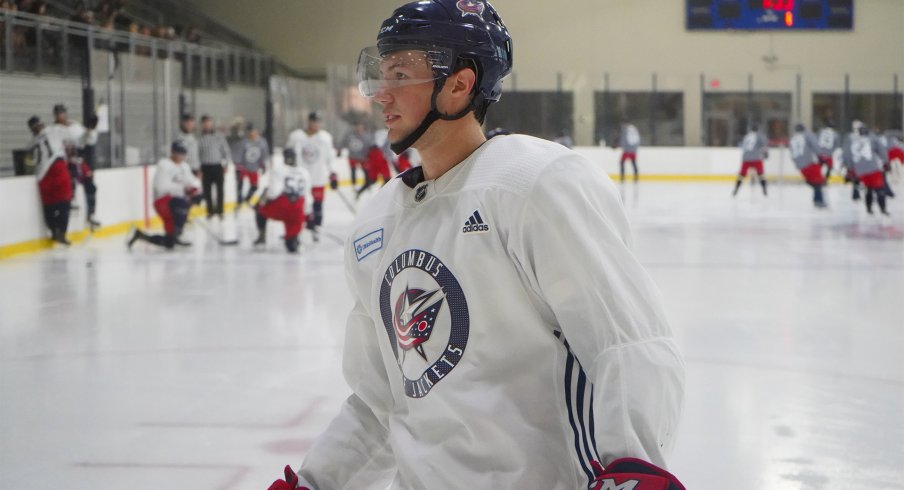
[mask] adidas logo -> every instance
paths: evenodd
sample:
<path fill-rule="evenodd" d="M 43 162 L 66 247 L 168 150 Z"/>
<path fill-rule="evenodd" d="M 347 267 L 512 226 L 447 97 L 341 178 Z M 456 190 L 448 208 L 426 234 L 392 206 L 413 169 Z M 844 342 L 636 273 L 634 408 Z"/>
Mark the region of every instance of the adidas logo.
<path fill-rule="evenodd" d="M 479 212 L 480 211 L 475 210 L 470 218 L 466 222 L 462 230 L 463 234 L 485 233 L 489 232 L 489 225 L 485 224 Z"/>

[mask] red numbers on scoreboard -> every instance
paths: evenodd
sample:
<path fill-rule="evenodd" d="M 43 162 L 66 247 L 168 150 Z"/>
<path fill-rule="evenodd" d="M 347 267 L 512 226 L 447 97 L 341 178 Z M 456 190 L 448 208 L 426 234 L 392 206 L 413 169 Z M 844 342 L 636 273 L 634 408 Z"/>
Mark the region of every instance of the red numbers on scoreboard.
<path fill-rule="evenodd" d="M 768 9 L 780 11 L 792 11 L 794 7 L 794 0 L 763 0 L 763 8 Z"/>

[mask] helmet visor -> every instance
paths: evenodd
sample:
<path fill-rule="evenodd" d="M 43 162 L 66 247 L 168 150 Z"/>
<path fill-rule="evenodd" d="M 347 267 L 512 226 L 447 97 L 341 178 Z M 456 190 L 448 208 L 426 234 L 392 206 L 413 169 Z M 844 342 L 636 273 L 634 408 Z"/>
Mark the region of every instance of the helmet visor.
<path fill-rule="evenodd" d="M 451 73 L 453 58 L 452 49 L 418 46 L 398 46 L 381 54 L 380 48 L 374 46 L 363 49 L 358 58 L 357 72 L 359 92 L 366 97 L 373 97 L 380 91 L 410 85 L 428 83 L 447 76 Z"/>

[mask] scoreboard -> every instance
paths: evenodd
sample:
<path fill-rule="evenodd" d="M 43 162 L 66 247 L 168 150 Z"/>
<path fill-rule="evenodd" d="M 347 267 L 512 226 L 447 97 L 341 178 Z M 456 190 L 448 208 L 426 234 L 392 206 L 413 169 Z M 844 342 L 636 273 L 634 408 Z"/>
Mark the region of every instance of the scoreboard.
<path fill-rule="evenodd" d="M 853 0 L 686 0 L 686 28 L 690 30 L 853 30 Z"/>

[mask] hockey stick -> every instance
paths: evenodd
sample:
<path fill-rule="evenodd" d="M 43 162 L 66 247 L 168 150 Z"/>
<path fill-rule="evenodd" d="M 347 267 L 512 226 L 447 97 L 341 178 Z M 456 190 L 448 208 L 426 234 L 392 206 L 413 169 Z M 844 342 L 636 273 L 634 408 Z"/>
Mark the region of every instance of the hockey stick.
<path fill-rule="evenodd" d="M 342 238 L 330 232 L 321 230 L 322 234 L 328 238 L 329 238 L 339 244 L 344 246 L 345 242 Z"/>
<path fill-rule="evenodd" d="M 201 219 L 196 219 L 191 221 L 196 224 L 201 228 L 212 238 L 221 246 L 234 246 L 239 244 L 239 240 L 236 239 L 232 240 L 225 240 L 213 230 L 206 225 Z"/>
<path fill-rule="evenodd" d="M 358 213 L 357 212 L 356 208 L 354 206 L 344 193 L 340 190 L 339 189 L 335 189 L 335 193 L 339 195 L 342 201 L 349 210 L 354 214 Z"/>

